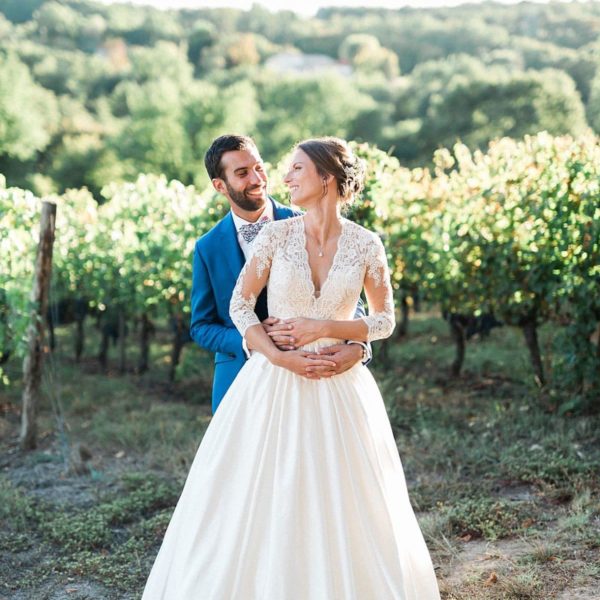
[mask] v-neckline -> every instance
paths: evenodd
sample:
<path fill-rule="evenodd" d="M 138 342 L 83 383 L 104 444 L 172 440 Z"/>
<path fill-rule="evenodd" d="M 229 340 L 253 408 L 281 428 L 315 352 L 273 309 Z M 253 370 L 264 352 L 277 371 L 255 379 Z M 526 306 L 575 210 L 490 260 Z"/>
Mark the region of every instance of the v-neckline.
<path fill-rule="evenodd" d="M 345 233 L 346 227 L 346 219 L 342 218 L 340 219 L 341 227 L 341 231 L 337 241 L 335 253 L 330 266 L 319 290 L 318 297 L 316 294 L 317 292 L 312 273 L 307 246 L 307 238 L 305 226 L 304 216 L 300 216 L 299 220 L 302 238 L 302 248 L 305 261 L 305 265 L 307 273 L 307 277 L 311 287 L 311 296 L 314 301 L 318 301 L 323 295 L 325 288 L 330 280 L 330 276 L 337 262 L 340 251 L 342 239 Z"/>

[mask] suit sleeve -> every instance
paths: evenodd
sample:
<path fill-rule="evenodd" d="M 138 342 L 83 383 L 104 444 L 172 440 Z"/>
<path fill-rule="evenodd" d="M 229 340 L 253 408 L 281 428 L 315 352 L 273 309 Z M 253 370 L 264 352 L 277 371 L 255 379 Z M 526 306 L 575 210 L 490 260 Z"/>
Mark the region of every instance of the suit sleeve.
<path fill-rule="evenodd" d="M 193 340 L 201 347 L 213 352 L 227 353 L 236 356 L 243 355 L 242 344 L 242 339 L 236 327 L 224 325 L 219 318 L 214 294 L 208 272 L 199 244 L 196 244 L 193 260 L 193 269 L 191 303 L 191 317 L 190 334 Z"/>

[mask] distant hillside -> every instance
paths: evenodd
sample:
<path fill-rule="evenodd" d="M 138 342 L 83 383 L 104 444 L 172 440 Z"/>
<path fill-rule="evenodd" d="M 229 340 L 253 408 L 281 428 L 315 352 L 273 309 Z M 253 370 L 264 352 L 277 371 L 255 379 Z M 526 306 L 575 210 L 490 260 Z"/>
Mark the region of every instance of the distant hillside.
<path fill-rule="evenodd" d="M 140 171 L 159 172 L 186 182 L 205 183 L 202 156 L 212 137 L 226 130 L 243 131 L 255 136 L 266 159 L 277 160 L 296 140 L 309 135 L 334 134 L 375 143 L 409 165 L 428 164 L 434 149 L 460 139 L 472 147 L 485 147 L 489 140 L 504 135 L 516 137 L 546 129 L 555 134 L 579 133 L 589 126 L 600 131 L 600 2 L 503 5 L 489 3 L 439 9 L 322 9 L 315 18 L 303 18 L 291 12 L 272 13 L 257 5 L 252 10 L 210 9 L 167 11 L 121 4 L 106 5 L 82 0 L 0 0 L 0 170 L 9 182 L 44 192 L 86 185 L 97 194 L 106 181 L 134 178 Z"/>

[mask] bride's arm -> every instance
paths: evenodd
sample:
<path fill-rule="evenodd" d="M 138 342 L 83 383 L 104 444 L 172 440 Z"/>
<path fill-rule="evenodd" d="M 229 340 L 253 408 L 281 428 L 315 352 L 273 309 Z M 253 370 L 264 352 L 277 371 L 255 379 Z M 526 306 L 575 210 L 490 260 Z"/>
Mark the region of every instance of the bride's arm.
<path fill-rule="evenodd" d="M 305 345 L 321 337 L 327 337 L 360 341 L 372 341 L 389 337 L 395 326 L 395 317 L 393 301 L 393 296 L 387 259 L 384 247 L 380 239 L 374 236 L 368 251 L 364 288 L 368 304 L 368 315 L 350 320 L 338 320 L 291 319 L 286 322 L 294 326 L 289 333 L 294 339 L 294 343 L 298 346 Z"/>
<path fill-rule="evenodd" d="M 277 355 L 278 349 L 264 330 L 258 317 L 255 312 L 256 300 L 268 282 L 271 264 L 277 241 L 273 225 L 267 225 L 260 232 L 256 238 L 252 247 L 251 255 L 240 273 L 233 291 L 229 309 L 230 317 L 249 347 L 264 354 L 271 360 Z"/>
<path fill-rule="evenodd" d="M 251 256 L 240 273 L 230 301 L 230 317 L 249 347 L 265 355 L 272 363 L 286 368 L 304 376 L 316 378 L 305 370 L 309 366 L 335 366 L 335 362 L 327 359 L 306 359 L 307 353 L 292 351 L 283 351 L 278 348 L 265 331 L 255 311 L 255 307 L 258 296 L 267 283 L 270 271 L 271 263 L 277 243 L 276 232 L 271 225 L 266 225 L 259 234 L 254 242 Z"/>

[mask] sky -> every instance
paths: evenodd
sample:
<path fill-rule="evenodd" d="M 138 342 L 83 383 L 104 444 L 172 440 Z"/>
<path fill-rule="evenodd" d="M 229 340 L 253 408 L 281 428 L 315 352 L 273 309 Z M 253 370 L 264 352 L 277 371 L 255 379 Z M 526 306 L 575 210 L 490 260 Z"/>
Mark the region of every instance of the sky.
<path fill-rule="evenodd" d="M 452 6 L 465 3 L 465 0 L 291 0 L 266 0 L 262 1 L 250 0 L 128 0 L 128 3 L 150 5 L 160 8 L 205 8 L 228 7 L 243 9 L 248 9 L 255 3 L 263 5 L 272 11 L 285 10 L 293 10 L 305 15 L 314 15 L 319 8 L 327 6 L 347 6 L 357 7 L 364 6 L 373 7 L 400 8 L 405 6 L 420 7 L 429 7 Z M 504 4 L 516 4 L 522 0 L 495 0 Z M 106 3 L 122 2 L 125 0 L 100 0 Z M 481 3 L 483 0 L 471 0 L 471 3 Z M 530 0 L 529 1 L 546 2 L 549 0 Z"/>

